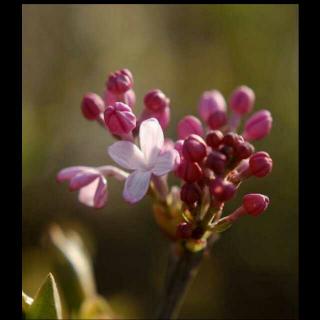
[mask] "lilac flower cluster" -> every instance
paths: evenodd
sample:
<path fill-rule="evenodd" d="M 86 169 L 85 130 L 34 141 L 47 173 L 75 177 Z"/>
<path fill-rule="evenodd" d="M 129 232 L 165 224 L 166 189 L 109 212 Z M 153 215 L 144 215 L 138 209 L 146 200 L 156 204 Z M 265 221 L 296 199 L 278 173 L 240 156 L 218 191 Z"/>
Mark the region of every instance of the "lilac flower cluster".
<path fill-rule="evenodd" d="M 273 161 L 267 152 L 255 152 L 252 141 L 262 139 L 270 133 L 273 118 L 268 110 L 261 110 L 253 114 L 245 123 L 244 130 L 241 134 L 236 133 L 243 117 L 249 114 L 254 107 L 255 97 L 254 91 L 246 86 L 241 86 L 232 93 L 229 103 L 232 115 L 227 116 L 227 104 L 222 94 L 216 90 L 203 92 L 198 108 L 200 119 L 192 115 L 188 115 L 179 122 L 177 128 L 179 140 L 175 142 L 164 138 L 164 132 L 170 123 L 170 99 L 159 89 L 150 90 L 144 97 L 144 107 L 138 119 L 134 113 L 136 97 L 133 87 L 133 78 L 130 70 L 125 69 L 109 74 L 103 100 L 95 93 L 86 93 L 81 104 L 82 113 L 86 119 L 97 122 L 114 136 L 118 141 L 108 147 L 107 152 L 120 167 L 133 172 L 129 173 L 114 166 L 104 166 L 97 168 L 79 166 L 67 168 L 60 171 L 57 178 L 58 182 L 66 180 L 70 181 L 70 191 L 79 190 L 79 201 L 89 206 L 99 209 L 105 206 L 108 200 L 107 178 L 112 177 L 125 182 L 123 196 L 126 201 L 133 204 L 139 201 L 148 193 L 155 199 L 153 209 L 156 221 L 163 230 L 173 239 L 181 239 L 188 249 L 196 251 L 204 247 L 212 232 L 222 232 L 232 225 L 240 216 L 258 216 L 267 208 L 269 201 L 268 197 L 258 194 L 249 194 L 244 197 L 240 209 L 221 219 L 224 204 L 235 196 L 241 183 L 252 176 L 261 178 L 271 173 Z M 169 172 L 173 172 L 181 181 L 181 188 L 173 186 L 170 190 L 167 181 Z M 140 149 L 137 144 L 139 139 Z"/>

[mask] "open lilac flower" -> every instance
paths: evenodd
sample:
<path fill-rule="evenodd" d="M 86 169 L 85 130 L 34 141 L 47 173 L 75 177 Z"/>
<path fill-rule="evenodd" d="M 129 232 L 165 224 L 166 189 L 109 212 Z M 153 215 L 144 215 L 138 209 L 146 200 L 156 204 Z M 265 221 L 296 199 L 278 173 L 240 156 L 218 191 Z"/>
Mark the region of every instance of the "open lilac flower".
<path fill-rule="evenodd" d="M 126 169 L 134 170 L 126 180 L 123 195 L 124 199 L 128 202 L 133 204 L 141 200 L 147 192 L 150 184 L 151 175 L 162 176 L 175 169 L 176 163 L 176 159 L 179 158 L 179 153 L 174 149 L 169 150 L 161 153 L 164 143 L 164 137 L 162 129 L 159 123 L 155 118 L 151 118 L 142 122 L 140 128 L 139 135 L 141 151 L 136 145 L 131 142 L 125 141 L 118 141 L 108 148 L 108 153 L 115 162 Z"/>
<path fill-rule="evenodd" d="M 70 191 L 80 190 L 79 193 L 78 198 L 80 202 L 90 207 L 94 207 L 96 209 L 100 209 L 105 206 L 108 200 L 108 187 L 106 177 L 113 177 L 121 181 L 125 180 L 129 175 L 128 173 L 118 168 L 111 166 L 104 166 L 96 168 L 89 167 L 83 166 L 74 166 L 63 169 L 58 173 L 57 177 L 57 181 L 60 183 L 66 180 L 70 182 L 69 187 Z"/>

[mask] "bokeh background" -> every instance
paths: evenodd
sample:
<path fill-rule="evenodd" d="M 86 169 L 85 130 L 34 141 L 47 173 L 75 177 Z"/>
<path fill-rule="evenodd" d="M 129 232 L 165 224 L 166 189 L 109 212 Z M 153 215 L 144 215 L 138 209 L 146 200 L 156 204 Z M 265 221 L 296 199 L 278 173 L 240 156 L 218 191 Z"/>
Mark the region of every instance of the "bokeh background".
<path fill-rule="evenodd" d="M 185 319 L 296 319 L 298 315 L 298 5 L 22 5 L 23 117 L 23 174 L 22 189 L 23 199 L 22 226 L 23 290 L 32 297 L 51 268 L 53 256 L 42 243 L 51 222 L 75 229 L 83 236 L 93 256 L 95 274 L 99 293 L 106 297 L 114 309 L 125 319 L 151 318 L 159 303 L 170 244 L 155 224 L 148 197 L 131 208 L 121 197 L 123 184 L 109 178 L 110 200 L 105 210 L 95 211 L 77 202 L 77 194 L 69 192 L 67 183 L 60 185 L 56 184 L 56 174 L 62 168 L 75 165 L 99 166 L 113 163 L 105 150 L 114 140 L 98 124 L 84 120 L 80 110 L 80 103 L 84 92 L 103 93 L 108 73 L 126 67 L 133 73 L 137 98 L 135 111 L 138 116 L 143 107 L 143 96 L 149 89 L 160 88 L 171 100 L 171 122 L 165 136 L 177 140 L 176 126 L 180 118 L 189 114 L 197 115 L 197 105 L 203 91 L 216 88 L 223 93 L 227 102 L 234 87 L 244 84 L 252 88 L 256 94 L 255 110 L 268 108 L 273 114 L 273 126 L 270 136 L 254 144 L 257 150 L 266 150 L 274 160 L 273 173 L 263 179 L 252 178 L 242 185 L 236 197 L 226 207 L 226 214 L 239 207 L 243 195 L 251 192 L 269 195 L 271 201 L 267 213 L 256 219 L 244 219 L 225 232 L 215 246 L 209 259 L 205 260 L 187 296 L 179 317 Z"/>

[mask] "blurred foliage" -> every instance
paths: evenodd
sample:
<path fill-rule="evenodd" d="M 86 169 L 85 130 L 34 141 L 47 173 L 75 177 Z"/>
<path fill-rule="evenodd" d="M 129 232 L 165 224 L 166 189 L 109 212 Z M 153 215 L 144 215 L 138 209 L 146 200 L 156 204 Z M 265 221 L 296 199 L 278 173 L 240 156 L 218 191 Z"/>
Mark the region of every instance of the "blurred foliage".
<path fill-rule="evenodd" d="M 44 244 L 53 254 L 53 259 L 52 268 L 57 278 L 60 285 L 60 294 L 58 291 L 57 286 L 52 274 L 49 274 L 33 300 L 22 292 L 22 319 L 62 319 L 62 314 L 64 319 L 115 319 L 116 316 L 105 298 L 97 294 L 95 279 L 92 268 L 92 262 L 90 254 L 81 237 L 77 232 L 71 229 L 64 231 L 61 227 L 56 224 L 52 224 L 47 233 Z M 60 297 L 61 293 L 63 298 L 61 307 Z"/>
<path fill-rule="evenodd" d="M 263 179 L 252 178 L 242 185 L 236 198 L 225 206 L 225 212 L 229 213 L 239 205 L 243 196 L 249 192 L 262 193 L 269 196 L 270 204 L 266 213 L 257 219 L 244 219 L 225 232 L 214 247 L 211 257 L 204 262 L 181 311 L 180 318 L 261 319 L 294 319 L 298 317 L 298 5 L 23 5 L 23 71 L 22 75 L 23 85 L 23 231 L 23 292 L 33 297 L 52 268 L 55 258 L 54 252 L 42 248 L 42 236 L 52 222 L 74 228 L 94 252 L 94 267 L 98 293 L 106 297 L 117 314 L 129 319 L 151 317 L 159 302 L 169 250 L 169 243 L 155 223 L 152 212 L 152 201 L 146 198 L 132 208 L 122 200 L 122 183 L 109 179 L 110 201 L 105 209 L 96 211 L 81 205 L 67 187 L 56 183 L 56 173 L 62 168 L 74 165 L 98 166 L 113 163 L 105 149 L 114 140 L 96 124 L 85 120 L 80 113 L 80 102 L 85 92 L 95 92 L 102 95 L 108 73 L 125 67 L 133 73 L 137 98 L 136 115 L 142 111 L 144 94 L 150 89 L 159 88 L 171 99 L 171 122 L 165 136 L 177 140 L 176 126 L 180 118 L 188 114 L 197 115 L 197 105 L 203 91 L 217 88 L 228 100 L 233 89 L 242 84 L 249 85 L 256 93 L 256 109 L 270 109 L 274 120 L 271 135 L 255 144 L 256 150 L 266 150 L 274 160 L 273 173 Z M 170 182 L 177 182 L 176 177 L 170 177 Z"/>
<path fill-rule="evenodd" d="M 78 311 L 84 300 L 92 298 L 96 295 L 96 286 L 92 266 L 91 258 L 79 234 L 72 230 L 65 232 L 57 225 L 51 225 L 49 231 L 49 239 L 48 247 L 54 251 L 54 258 L 52 266 L 52 270 L 56 275 L 62 289 L 64 300 L 68 309 L 69 313 L 73 313 L 74 311 Z"/>

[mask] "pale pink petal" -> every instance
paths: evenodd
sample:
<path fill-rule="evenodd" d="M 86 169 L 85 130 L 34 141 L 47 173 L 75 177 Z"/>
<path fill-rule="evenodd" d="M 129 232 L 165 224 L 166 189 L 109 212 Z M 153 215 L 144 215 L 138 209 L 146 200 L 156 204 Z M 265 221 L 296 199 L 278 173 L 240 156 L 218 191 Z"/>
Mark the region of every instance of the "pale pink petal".
<path fill-rule="evenodd" d="M 150 184 L 151 172 L 151 171 L 144 172 L 138 171 L 136 171 L 129 175 L 130 176 L 126 179 L 125 186 L 123 192 L 123 196 L 126 201 L 132 204 L 137 202 L 141 200 L 147 192 Z"/>
<path fill-rule="evenodd" d="M 141 169 L 145 169 L 145 159 L 143 154 L 141 151 L 134 143 L 126 141 L 119 141 L 108 147 L 107 151 L 113 160 L 118 164 L 126 169 L 132 170 Z"/>
<path fill-rule="evenodd" d="M 60 183 L 63 181 L 67 180 L 71 180 L 71 178 L 80 172 L 85 170 L 90 169 L 90 167 L 82 166 L 73 166 L 71 167 L 70 167 L 60 170 L 57 175 L 57 182 Z"/>
<path fill-rule="evenodd" d="M 96 191 L 98 185 L 99 179 L 96 179 L 95 181 L 85 187 L 81 188 L 78 195 L 78 200 L 82 203 L 90 207 L 93 207 L 94 205 L 94 198 Z"/>
<path fill-rule="evenodd" d="M 164 144 L 161 151 L 161 154 L 165 153 L 166 151 L 174 149 L 175 144 L 174 141 L 173 141 L 170 139 L 165 138 L 164 140 Z"/>
<path fill-rule="evenodd" d="M 93 201 L 95 210 L 96 209 L 99 209 L 105 206 L 108 200 L 108 188 L 107 181 L 104 177 L 100 177 L 98 181 L 99 181 L 98 184 L 94 197 Z"/>
<path fill-rule="evenodd" d="M 162 154 L 158 157 L 154 167 L 152 170 L 152 173 L 157 176 L 161 176 L 175 169 L 179 163 L 180 156 L 179 155 L 178 151 L 174 149 L 172 149 Z"/>
<path fill-rule="evenodd" d="M 92 182 L 100 176 L 100 174 L 97 170 L 91 169 L 87 169 L 86 171 L 80 172 L 71 179 L 69 187 L 70 191 L 78 190 L 79 189 L 86 186 Z"/>
<path fill-rule="evenodd" d="M 113 166 L 103 166 L 96 168 L 106 177 L 113 177 L 118 180 L 120 181 L 124 181 L 129 175 L 129 173 L 118 168 Z"/>
<path fill-rule="evenodd" d="M 145 156 L 148 166 L 153 166 L 163 146 L 164 142 L 164 137 L 162 129 L 158 121 L 154 118 L 150 118 L 150 119 L 143 121 L 140 127 L 139 135 L 140 141 L 140 146 L 142 151 Z"/>

